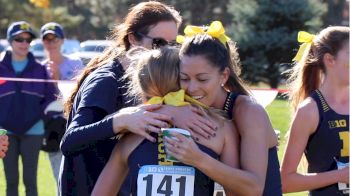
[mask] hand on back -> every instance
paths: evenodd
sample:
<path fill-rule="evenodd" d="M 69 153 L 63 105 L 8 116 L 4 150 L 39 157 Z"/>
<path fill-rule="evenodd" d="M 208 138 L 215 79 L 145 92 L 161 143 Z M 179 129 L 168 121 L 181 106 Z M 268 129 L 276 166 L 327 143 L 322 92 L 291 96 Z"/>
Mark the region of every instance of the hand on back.
<path fill-rule="evenodd" d="M 161 105 L 140 105 L 140 106 L 124 108 L 114 114 L 113 124 L 114 132 L 117 133 L 128 131 L 146 138 L 152 142 L 157 140 L 151 136 L 149 132 L 160 133 L 160 128 L 169 127 L 169 122 L 171 122 L 171 117 L 164 114 L 157 113 L 157 110 L 163 106 Z"/>

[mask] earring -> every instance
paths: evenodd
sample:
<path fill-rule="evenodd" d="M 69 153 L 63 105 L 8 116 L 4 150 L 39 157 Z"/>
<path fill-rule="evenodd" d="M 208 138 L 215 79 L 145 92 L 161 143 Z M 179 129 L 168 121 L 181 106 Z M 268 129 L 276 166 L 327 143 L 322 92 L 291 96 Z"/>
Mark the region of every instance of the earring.
<path fill-rule="evenodd" d="M 222 82 L 221 87 L 224 87 L 224 84 Z"/>

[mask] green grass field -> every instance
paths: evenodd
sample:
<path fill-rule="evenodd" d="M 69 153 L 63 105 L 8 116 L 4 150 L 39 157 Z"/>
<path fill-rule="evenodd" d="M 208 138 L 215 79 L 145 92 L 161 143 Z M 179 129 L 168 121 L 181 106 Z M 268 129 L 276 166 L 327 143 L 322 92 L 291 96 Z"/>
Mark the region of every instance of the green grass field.
<path fill-rule="evenodd" d="M 266 109 L 268 113 L 274 128 L 280 130 L 281 134 L 281 140 L 279 152 L 279 157 L 282 161 L 282 155 L 284 151 L 285 143 L 284 137 L 288 129 L 290 122 L 290 112 L 287 101 L 277 99 L 270 105 Z M 47 154 L 41 151 L 39 159 L 38 180 L 38 186 L 39 196 L 51 196 L 56 195 L 56 187 L 54 178 L 52 173 Z M 0 195 L 5 195 L 6 185 L 3 169 L 2 161 L 0 161 Z M 24 186 L 22 181 L 22 177 L 20 174 L 20 182 L 19 191 L 21 196 L 24 196 L 25 194 Z M 306 196 L 306 193 L 295 193 L 293 194 L 284 194 L 287 196 Z M 21 175 L 21 168 L 20 173 Z"/>
<path fill-rule="evenodd" d="M 281 137 L 280 143 L 280 147 L 278 152 L 279 156 L 280 163 L 281 163 L 286 143 L 286 141 L 285 136 L 290 126 L 291 112 L 288 102 L 284 100 L 275 99 L 271 105 L 267 106 L 266 110 L 269 116 L 274 129 L 276 129 L 280 131 L 280 139 Z M 308 194 L 305 192 L 300 192 L 302 193 L 297 193 L 283 194 L 286 196 L 305 196 Z"/>

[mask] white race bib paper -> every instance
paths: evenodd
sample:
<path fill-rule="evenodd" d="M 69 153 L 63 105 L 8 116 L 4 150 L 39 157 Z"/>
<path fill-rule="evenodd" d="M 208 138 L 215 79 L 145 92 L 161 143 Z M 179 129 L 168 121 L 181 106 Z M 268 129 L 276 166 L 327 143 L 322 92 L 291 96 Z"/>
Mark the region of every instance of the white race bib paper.
<path fill-rule="evenodd" d="M 194 191 L 195 170 L 193 167 L 183 166 L 173 166 L 151 165 L 147 165 L 141 167 L 138 174 L 137 185 L 137 195 L 140 196 L 194 196 Z"/>

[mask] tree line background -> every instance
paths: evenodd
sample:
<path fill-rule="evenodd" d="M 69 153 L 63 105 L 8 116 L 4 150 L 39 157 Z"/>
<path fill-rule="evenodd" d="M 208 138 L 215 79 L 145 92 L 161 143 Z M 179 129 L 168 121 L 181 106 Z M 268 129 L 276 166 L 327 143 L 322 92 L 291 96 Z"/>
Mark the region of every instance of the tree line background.
<path fill-rule="evenodd" d="M 237 42 L 242 63 L 242 77 L 251 84 L 262 82 L 273 88 L 277 88 L 279 84 L 283 83 L 284 77 L 280 74 L 291 66 L 291 60 L 296 53 L 299 45 L 297 41 L 297 32 L 303 30 L 313 33 L 319 32 L 322 28 L 332 25 L 340 25 L 349 26 L 349 0 L 343 0 L 190 0 L 163 0 L 167 4 L 171 5 L 181 13 L 184 21 L 179 32 L 183 33 L 183 29 L 187 24 L 200 25 L 208 24 L 214 20 L 222 21 L 229 36 Z M 32 24 L 37 33 L 44 23 L 54 21 L 63 25 L 68 38 L 75 38 L 81 41 L 92 39 L 105 39 L 111 28 L 122 21 L 131 6 L 143 1 L 139 0 L 51 0 L 48 8 L 37 8 L 28 0 L 0 0 L 0 38 L 6 38 L 6 30 L 9 24 L 15 21 L 24 20 Z"/>

